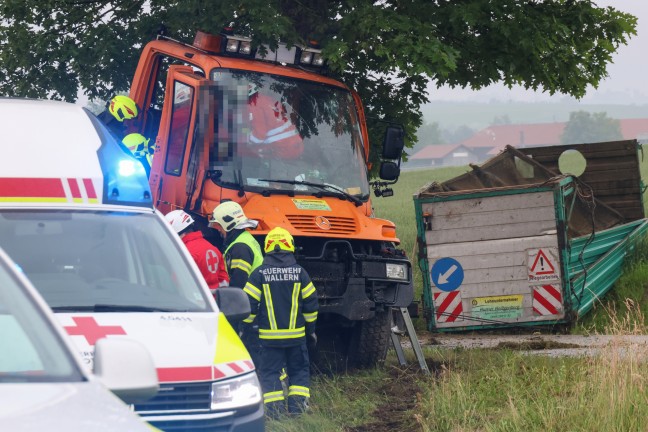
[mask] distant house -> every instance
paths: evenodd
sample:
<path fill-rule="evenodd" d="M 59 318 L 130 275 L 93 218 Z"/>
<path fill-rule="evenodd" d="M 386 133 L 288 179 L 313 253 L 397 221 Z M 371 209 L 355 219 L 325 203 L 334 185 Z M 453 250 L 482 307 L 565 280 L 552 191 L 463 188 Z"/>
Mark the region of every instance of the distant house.
<path fill-rule="evenodd" d="M 482 160 L 486 159 L 498 153 L 508 145 L 516 147 L 540 146 L 555 145 L 560 144 L 560 139 L 566 124 L 565 122 L 555 123 L 517 124 L 493 125 L 479 131 L 474 135 L 460 143 L 473 151 Z"/>
<path fill-rule="evenodd" d="M 460 143 L 469 149 L 482 161 L 497 154 L 508 145 L 520 148 L 524 147 L 547 146 L 561 144 L 561 138 L 567 122 L 553 122 L 553 123 L 519 124 L 493 125 L 479 131 L 469 138 Z M 648 142 L 648 119 L 619 119 L 623 139 L 636 139 L 643 143 Z"/>
<path fill-rule="evenodd" d="M 480 161 L 471 149 L 461 144 L 452 144 L 450 145 L 429 145 L 410 156 L 405 168 L 415 168 L 465 165 Z"/>
<path fill-rule="evenodd" d="M 648 119 L 623 119 L 619 120 L 621 128 L 622 135 L 624 139 L 637 139 L 641 143 L 648 144 Z"/>

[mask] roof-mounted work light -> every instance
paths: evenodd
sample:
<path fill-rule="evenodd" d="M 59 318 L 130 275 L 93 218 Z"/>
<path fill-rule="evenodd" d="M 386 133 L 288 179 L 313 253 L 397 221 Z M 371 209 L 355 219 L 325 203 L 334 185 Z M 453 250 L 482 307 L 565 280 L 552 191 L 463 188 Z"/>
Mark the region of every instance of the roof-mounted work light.
<path fill-rule="evenodd" d="M 229 53 L 242 55 L 247 56 L 251 56 L 252 52 L 251 45 L 251 39 L 242 36 L 226 35 L 225 51 Z"/>
<path fill-rule="evenodd" d="M 315 41 L 310 41 L 307 47 L 298 47 L 297 59 L 296 63 L 305 66 L 318 67 L 323 67 L 325 62 L 323 57 L 319 48 L 319 44 Z"/>

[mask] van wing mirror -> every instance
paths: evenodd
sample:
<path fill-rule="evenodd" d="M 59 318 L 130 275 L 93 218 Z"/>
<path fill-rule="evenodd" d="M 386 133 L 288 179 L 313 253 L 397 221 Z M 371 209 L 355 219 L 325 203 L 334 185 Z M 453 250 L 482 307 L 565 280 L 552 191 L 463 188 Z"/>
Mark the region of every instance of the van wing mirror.
<path fill-rule="evenodd" d="M 405 132 L 402 126 L 392 125 L 388 125 L 385 131 L 382 150 L 382 159 L 400 160 L 404 147 Z"/>
<path fill-rule="evenodd" d="M 234 287 L 220 287 L 215 290 L 214 295 L 217 304 L 221 312 L 223 312 L 227 319 L 231 322 L 241 321 L 249 316 L 251 312 L 251 306 L 247 295 L 242 288 Z"/>

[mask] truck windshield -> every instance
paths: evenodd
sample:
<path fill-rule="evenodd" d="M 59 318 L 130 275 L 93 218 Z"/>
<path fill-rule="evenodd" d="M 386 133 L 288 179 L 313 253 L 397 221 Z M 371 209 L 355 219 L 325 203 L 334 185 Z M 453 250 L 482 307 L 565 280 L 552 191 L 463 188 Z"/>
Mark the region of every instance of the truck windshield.
<path fill-rule="evenodd" d="M 0 244 L 21 268 L 49 305 L 56 311 L 134 312 L 149 311 L 171 312 L 176 311 L 209 311 L 208 303 L 178 244 L 154 213 L 106 211 L 38 210 L 0 210 Z"/>
<path fill-rule="evenodd" d="M 214 180 L 222 186 L 254 191 L 285 189 L 305 194 L 322 193 L 320 185 L 330 185 L 360 199 L 368 199 L 369 187 L 364 159 L 364 147 L 355 104 L 352 95 L 342 88 L 292 78 L 245 71 L 217 69 L 211 72 L 211 80 L 217 84 L 218 102 L 214 124 L 216 138 L 210 150 L 210 169 Z M 310 184 L 298 184 L 302 181 Z"/>

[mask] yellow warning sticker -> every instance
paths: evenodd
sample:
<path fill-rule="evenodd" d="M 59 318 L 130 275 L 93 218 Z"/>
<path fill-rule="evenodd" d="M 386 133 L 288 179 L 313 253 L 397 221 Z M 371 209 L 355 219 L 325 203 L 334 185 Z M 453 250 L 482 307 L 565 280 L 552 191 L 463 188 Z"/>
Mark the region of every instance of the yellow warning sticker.
<path fill-rule="evenodd" d="M 479 318 L 492 319 L 514 319 L 522 316 L 523 306 L 523 295 L 508 295 L 506 296 L 479 297 L 471 299 L 472 311 L 472 315 Z"/>
<path fill-rule="evenodd" d="M 292 199 L 297 208 L 301 210 L 314 210 L 327 211 L 331 211 L 331 209 L 327 202 L 323 200 L 307 199 Z"/>

